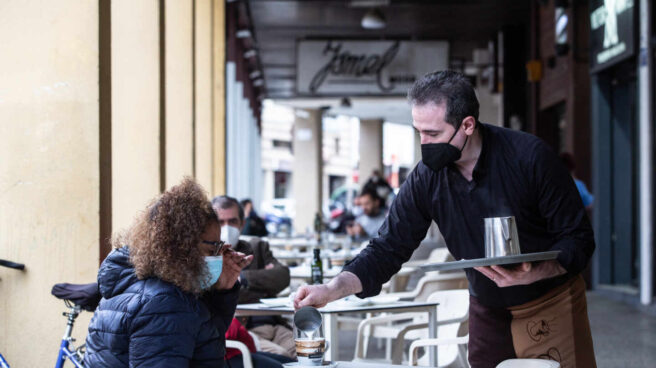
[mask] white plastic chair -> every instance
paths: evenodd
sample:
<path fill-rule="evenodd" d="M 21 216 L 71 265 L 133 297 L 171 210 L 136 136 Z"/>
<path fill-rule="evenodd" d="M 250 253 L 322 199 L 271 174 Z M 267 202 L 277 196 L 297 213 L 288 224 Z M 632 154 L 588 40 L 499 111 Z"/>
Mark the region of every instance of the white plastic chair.
<path fill-rule="evenodd" d="M 233 340 L 226 340 L 226 348 L 231 348 L 238 349 L 241 353 L 244 368 L 254 368 L 248 347 L 243 343 L 239 341 Z"/>
<path fill-rule="evenodd" d="M 560 368 L 561 366 L 559 362 L 549 360 L 537 359 L 509 359 L 502 362 L 495 367 L 498 368 Z"/>
<path fill-rule="evenodd" d="M 442 290 L 465 289 L 469 287 L 465 272 L 455 272 L 439 274 L 431 272 L 420 279 L 414 290 L 405 292 L 389 293 L 386 295 L 404 300 L 409 300 L 419 302 L 425 302 L 429 296 L 436 291 Z M 392 359 L 391 342 L 390 337 L 386 336 L 376 336 L 369 333 L 365 333 L 363 344 L 363 356 L 366 356 L 370 337 L 374 337 L 387 338 L 386 349 L 386 360 Z M 373 317 L 368 313 L 367 320 Z M 372 330 L 370 326 L 369 331 Z M 391 334 L 395 336 L 392 332 Z"/>
<path fill-rule="evenodd" d="M 412 312 L 393 314 L 370 318 L 361 322 L 358 328 L 354 360 L 366 360 L 366 351 L 365 347 L 368 342 L 367 335 L 380 338 L 396 339 L 391 354 L 392 364 L 402 364 L 405 340 L 424 339 L 428 337 L 428 324 L 425 313 Z M 469 306 L 469 292 L 465 289 L 435 291 L 427 298 L 427 302 L 438 302 L 436 327 L 438 339 L 454 339 L 467 330 L 467 326 Z M 447 367 L 457 361 L 462 354 L 457 347 L 444 347 L 438 350 L 439 367 Z"/>
<path fill-rule="evenodd" d="M 420 360 L 417 356 L 419 348 L 426 348 L 436 346 L 438 347 L 438 367 L 450 367 L 454 365 L 457 367 L 469 367 L 467 359 L 467 353 L 468 335 L 460 337 L 452 338 L 418 339 L 412 342 L 409 351 L 409 363 L 411 366 L 422 365 L 428 365 L 428 357 L 426 353 Z M 439 349 L 439 347 L 448 347 L 448 349 Z"/>
<path fill-rule="evenodd" d="M 405 263 L 404 266 L 417 267 L 425 264 L 446 262 L 454 259 L 446 247 L 438 247 L 440 248 L 433 249 L 429 255 L 428 258 L 420 260 L 413 260 Z"/>

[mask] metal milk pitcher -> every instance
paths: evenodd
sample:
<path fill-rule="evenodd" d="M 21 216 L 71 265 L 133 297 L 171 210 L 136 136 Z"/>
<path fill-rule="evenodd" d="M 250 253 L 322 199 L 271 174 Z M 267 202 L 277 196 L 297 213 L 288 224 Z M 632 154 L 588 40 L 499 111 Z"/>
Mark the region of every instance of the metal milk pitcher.
<path fill-rule="evenodd" d="M 517 229 L 516 221 L 514 216 L 509 216 L 507 217 L 498 217 L 486 218 L 484 219 L 485 229 L 485 258 L 504 256 L 517 255 L 521 254 Z"/>

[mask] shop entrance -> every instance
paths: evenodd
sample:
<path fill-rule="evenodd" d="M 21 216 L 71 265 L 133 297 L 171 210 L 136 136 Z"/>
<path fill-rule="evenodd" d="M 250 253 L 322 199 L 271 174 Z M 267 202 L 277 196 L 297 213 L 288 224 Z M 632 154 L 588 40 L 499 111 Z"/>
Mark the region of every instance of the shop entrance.
<path fill-rule="evenodd" d="M 596 131 L 595 153 L 597 157 L 597 165 L 595 177 L 596 196 L 595 203 L 595 228 L 599 266 L 598 283 L 608 285 L 637 287 L 639 274 L 638 230 L 638 205 L 637 201 L 638 187 L 638 146 L 636 106 L 636 75 L 632 62 L 626 62 L 594 77 L 592 99 L 599 99 L 593 103 L 593 125 Z"/>

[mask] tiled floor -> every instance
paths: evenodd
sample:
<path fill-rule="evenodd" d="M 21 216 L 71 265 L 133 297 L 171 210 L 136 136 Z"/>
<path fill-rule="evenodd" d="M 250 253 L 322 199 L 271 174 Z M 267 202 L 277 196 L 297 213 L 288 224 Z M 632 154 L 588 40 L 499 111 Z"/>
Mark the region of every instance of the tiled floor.
<path fill-rule="evenodd" d="M 588 295 L 588 311 L 596 354 L 598 368 L 649 368 L 656 367 L 656 317 L 641 312 L 631 305 L 609 299 L 604 296 L 591 292 Z"/>
<path fill-rule="evenodd" d="M 651 368 L 656 367 L 656 317 L 641 312 L 634 307 L 625 303 L 613 300 L 591 291 L 588 295 L 588 310 L 593 337 L 598 368 Z M 340 360 L 353 360 L 355 341 L 355 331 L 340 331 Z M 374 342 L 370 344 L 368 357 L 377 358 L 384 358 L 384 350 L 378 348 Z"/>

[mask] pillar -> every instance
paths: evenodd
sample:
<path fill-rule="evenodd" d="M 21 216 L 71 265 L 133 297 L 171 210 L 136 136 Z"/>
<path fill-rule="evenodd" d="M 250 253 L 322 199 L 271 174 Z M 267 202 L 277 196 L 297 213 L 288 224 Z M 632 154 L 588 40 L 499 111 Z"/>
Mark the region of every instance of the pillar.
<path fill-rule="evenodd" d="M 213 81 L 212 92 L 212 123 L 213 121 L 212 134 L 213 140 L 212 144 L 213 156 L 212 168 L 213 172 L 212 179 L 212 195 L 222 194 L 226 193 L 226 113 L 225 105 L 226 95 L 225 65 L 226 61 L 225 5 L 225 1 L 212 1 L 212 12 L 213 16 L 212 25 L 212 43 L 213 47 L 212 54 Z"/>
<path fill-rule="evenodd" d="M 322 185 L 322 110 L 296 109 L 295 114 L 293 143 L 294 161 L 292 173 L 293 193 L 296 208 L 294 222 L 294 227 L 297 233 L 304 233 L 307 227 L 313 228 L 313 221 L 316 213 L 321 211 Z"/>
<path fill-rule="evenodd" d="M 179 183 L 184 176 L 193 176 L 193 113 L 192 109 L 193 97 L 193 77 L 192 73 L 193 65 L 192 61 L 193 49 L 193 2 L 189 1 L 165 0 L 164 18 L 165 22 L 164 40 L 165 48 L 164 52 L 165 62 L 164 72 L 165 94 L 165 171 L 166 183 L 163 189 L 167 189 Z"/>
<path fill-rule="evenodd" d="M 419 134 L 418 134 L 415 130 L 413 134 L 414 140 L 414 163 L 413 168 L 422 159 L 421 146 L 421 139 Z"/>
<path fill-rule="evenodd" d="M 359 150 L 360 154 L 359 175 L 360 184 L 364 184 L 371 175 L 374 170 L 378 170 L 383 175 L 383 120 L 379 119 L 363 120 L 360 120 L 360 139 Z"/>
<path fill-rule="evenodd" d="M 212 0 L 196 0 L 194 11 L 195 24 L 194 55 L 194 94 L 195 98 L 194 111 L 194 166 L 195 176 L 200 184 L 208 191 L 212 191 Z"/>
<path fill-rule="evenodd" d="M 160 57 L 159 4 L 158 0 L 150 0 L 135 2 L 128 0 L 113 0 L 111 12 L 111 30 L 112 134 L 112 225 L 114 232 L 128 227 L 138 211 L 144 209 L 146 205 L 160 190 Z"/>
<path fill-rule="evenodd" d="M 61 314 L 64 304 L 50 294 L 51 286 L 58 282 L 91 282 L 96 279 L 99 249 L 99 175 L 99 1 L 70 1 L 26 0 L 6 2 L 1 4 L 0 43 L 4 51 L 0 61 L 0 177 L 0 258 L 26 264 L 26 270 L 20 271 L 0 267 L 0 351 L 13 367 L 45 367 L 53 364 L 55 349 L 64 331 L 65 321 Z M 83 341 L 91 313 L 80 316 L 75 336 Z"/>

